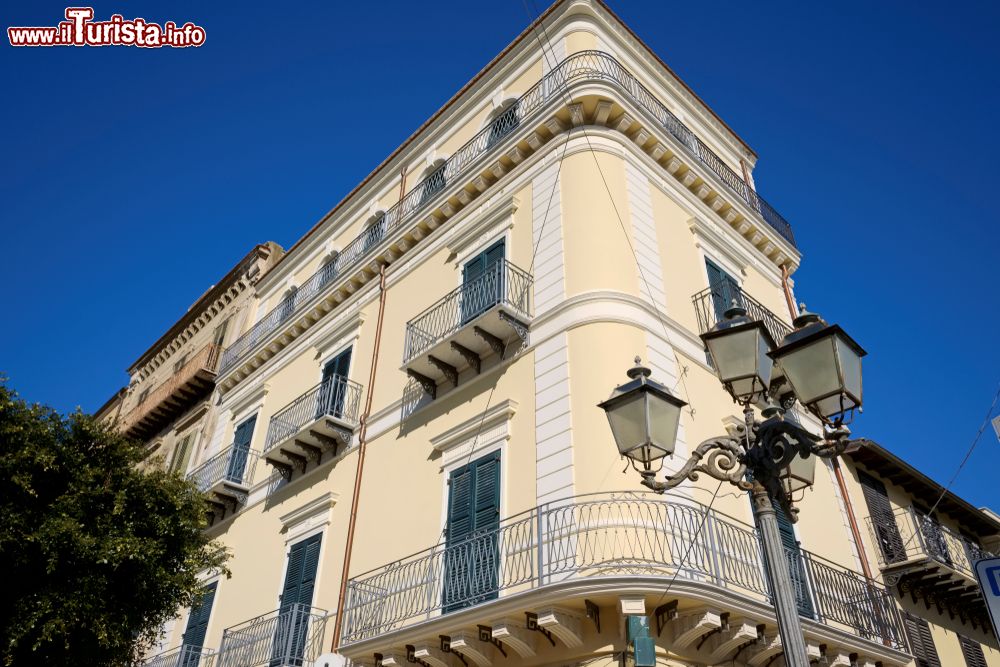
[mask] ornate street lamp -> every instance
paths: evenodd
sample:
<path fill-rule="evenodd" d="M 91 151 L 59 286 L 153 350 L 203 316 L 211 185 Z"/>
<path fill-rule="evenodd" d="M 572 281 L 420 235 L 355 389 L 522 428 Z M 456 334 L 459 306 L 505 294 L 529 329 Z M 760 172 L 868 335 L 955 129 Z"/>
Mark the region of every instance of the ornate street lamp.
<path fill-rule="evenodd" d="M 665 457 L 673 455 L 682 408 L 688 404 L 671 394 L 665 386 L 650 379 L 651 370 L 640 365 L 641 358 L 635 357 L 636 366 L 626 372 L 631 381 L 619 386 L 612 392 L 611 397 L 598 405 L 606 412 L 620 455 L 629 459 L 634 467 L 641 472 L 656 473 L 652 466 Z M 641 470 L 636 465 L 641 464 Z"/>
<path fill-rule="evenodd" d="M 676 473 L 657 481 L 654 463 L 673 453 L 680 415 L 685 403 L 649 377 L 650 370 L 639 365 L 628 372 L 631 382 L 618 387 L 599 407 L 606 411 L 619 454 L 628 457 L 642 476 L 642 484 L 659 494 L 703 473 L 750 491 L 758 521 L 787 667 L 810 667 L 797 612 L 797 602 L 776 520 L 775 501 L 793 522 L 797 520 L 797 511 L 792 505 L 792 496 L 813 484 L 816 459 L 839 456 L 852 442 L 843 423 L 846 415 L 861 405 L 861 361 L 864 351 L 839 326 L 826 324 L 819 316 L 805 312 L 794 320 L 795 328 L 777 349 L 762 322 L 750 320 L 743 309 L 734 305 L 718 325 L 702 336 L 720 381 L 736 402 L 744 406 L 744 430 L 708 439 L 700 444 Z M 797 399 L 827 425 L 820 437 L 783 417 Z M 756 419 L 751 403 L 769 401 L 760 421 Z M 779 366 L 787 383 L 775 380 L 771 360 Z"/>

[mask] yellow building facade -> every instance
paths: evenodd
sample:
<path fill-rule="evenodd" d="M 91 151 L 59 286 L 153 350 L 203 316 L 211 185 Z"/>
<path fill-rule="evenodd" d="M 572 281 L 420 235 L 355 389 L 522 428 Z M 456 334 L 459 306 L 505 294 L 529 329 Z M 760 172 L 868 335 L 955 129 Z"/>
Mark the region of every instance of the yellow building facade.
<path fill-rule="evenodd" d="M 334 665 L 347 660 L 370 667 L 612 664 L 781 666 L 782 654 L 749 496 L 705 478 L 663 496 L 644 492 L 618 455 L 599 404 L 621 382 L 636 355 L 685 402 L 676 452 L 666 468 L 675 470 L 697 444 L 743 422 L 716 378 L 699 337 L 735 298 L 778 339 L 790 329 L 791 275 L 802 259 L 789 223 L 757 194 L 752 175 L 756 154 L 606 7 L 595 0 L 562 0 L 550 8 L 254 283 L 255 310 L 220 354 L 205 444 L 184 467 L 214 505 L 209 533 L 232 551 L 231 579 L 205 573 L 206 596 L 164 628 L 163 653 L 150 659 L 155 665 Z M 1000 656 L 967 566 L 1000 532 L 997 520 L 949 494 L 932 517 L 909 513 L 917 498 L 940 489 L 875 444 L 836 463 L 819 462 L 814 485 L 799 502 L 801 521 L 784 525 L 802 625 L 812 659 L 827 665 L 985 664 L 1000 667 Z"/>

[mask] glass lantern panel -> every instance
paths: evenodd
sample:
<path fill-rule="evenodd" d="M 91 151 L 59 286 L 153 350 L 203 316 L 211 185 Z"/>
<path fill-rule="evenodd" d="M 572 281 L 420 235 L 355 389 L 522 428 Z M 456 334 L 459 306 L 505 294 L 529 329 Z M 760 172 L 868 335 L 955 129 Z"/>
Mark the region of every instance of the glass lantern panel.
<path fill-rule="evenodd" d="M 859 399 L 862 397 L 862 388 L 861 357 L 842 339 L 838 335 L 837 340 L 837 350 L 843 376 L 844 380 L 844 388 L 850 394 Z"/>
<path fill-rule="evenodd" d="M 816 457 L 811 455 L 804 459 L 800 456 L 795 456 L 790 463 L 787 469 L 782 474 L 787 492 L 793 493 L 808 487 L 814 484 Z"/>
<path fill-rule="evenodd" d="M 682 408 L 651 393 L 648 398 L 650 433 L 651 445 L 657 449 L 659 457 L 672 454 L 674 450 Z"/>
<path fill-rule="evenodd" d="M 610 426 L 620 453 L 627 456 L 633 449 L 647 443 L 645 397 L 643 392 L 635 392 L 633 396 L 607 411 Z"/>
<path fill-rule="evenodd" d="M 755 339 L 759 337 L 758 332 L 754 330 L 747 330 L 728 334 L 709 339 L 708 344 L 717 373 L 722 382 L 727 383 L 733 379 L 756 374 L 758 361 L 757 354 L 758 345 Z"/>
<path fill-rule="evenodd" d="M 784 355 L 780 359 L 781 367 L 800 401 L 805 405 L 814 404 L 819 397 L 833 393 L 839 393 L 841 385 L 834 349 L 833 337 L 826 337 Z"/>

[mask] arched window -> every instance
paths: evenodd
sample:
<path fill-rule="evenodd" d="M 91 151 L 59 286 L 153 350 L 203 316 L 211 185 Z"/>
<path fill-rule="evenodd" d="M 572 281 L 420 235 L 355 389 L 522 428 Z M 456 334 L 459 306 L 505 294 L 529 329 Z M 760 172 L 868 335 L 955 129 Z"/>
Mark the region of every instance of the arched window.
<path fill-rule="evenodd" d="M 377 244 L 384 238 L 386 231 L 386 219 L 384 211 L 377 211 L 366 223 L 366 228 L 364 233 L 361 252 L 365 252 L 370 248 Z"/>
<path fill-rule="evenodd" d="M 430 167 L 426 170 L 421 192 L 420 204 L 427 202 L 435 195 L 443 190 L 447 183 L 445 172 L 446 163 L 443 159 L 439 159 Z"/>
<path fill-rule="evenodd" d="M 331 252 L 322 265 L 320 269 L 320 286 L 325 286 L 335 278 L 338 272 L 337 265 L 337 260 L 339 253 L 335 252 Z"/>
<path fill-rule="evenodd" d="M 504 102 L 493 114 L 490 126 L 490 130 L 487 142 L 487 147 L 492 147 L 504 137 L 518 127 L 519 123 L 518 104 L 517 100 L 511 99 Z"/>

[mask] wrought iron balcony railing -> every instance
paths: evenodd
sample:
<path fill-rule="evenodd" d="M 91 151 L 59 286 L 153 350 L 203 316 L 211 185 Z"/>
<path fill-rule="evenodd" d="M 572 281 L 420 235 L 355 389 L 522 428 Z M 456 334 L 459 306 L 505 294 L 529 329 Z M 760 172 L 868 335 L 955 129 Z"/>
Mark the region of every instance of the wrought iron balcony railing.
<path fill-rule="evenodd" d="M 220 346 L 213 344 L 207 344 L 199 350 L 168 378 L 149 392 L 144 399 L 128 412 L 121 416 L 119 424 L 122 431 L 133 437 L 143 437 L 153 435 L 174 417 L 182 413 L 184 409 L 211 391 L 219 361 L 221 350 Z"/>
<path fill-rule="evenodd" d="M 734 596 L 768 602 L 770 598 L 757 531 L 685 498 L 634 493 L 585 495 L 544 505 L 502 521 L 498 528 L 474 535 L 457 544 L 436 546 L 350 579 L 344 621 L 344 644 L 351 644 L 463 608 L 573 579 L 584 579 L 623 575 L 662 576 L 665 581 L 677 577 L 709 582 Z M 894 647 L 906 646 L 894 601 L 882 585 L 806 551 L 787 551 L 800 602 L 800 612 L 818 621 Z"/>
<path fill-rule="evenodd" d="M 254 473 L 259 456 L 259 452 L 246 448 L 230 446 L 206 461 L 187 475 L 203 493 L 218 492 L 227 490 L 244 493 L 252 484 Z"/>
<path fill-rule="evenodd" d="M 632 74 L 612 56 L 599 51 L 584 51 L 569 56 L 534 85 L 502 114 L 444 161 L 440 168 L 415 185 L 400 201 L 386 212 L 383 219 L 354 238 L 333 261 L 322 267 L 299 287 L 294 294 L 283 301 L 224 351 L 219 373 L 225 373 L 277 330 L 294 315 L 316 300 L 332 283 L 362 262 L 384 238 L 425 210 L 436 197 L 432 196 L 471 171 L 474 166 L 483 164 L 488 156 L 499 151 L 506 142 L 501 140 L 520 126 L 530 127 L 529 121 L 555 98 L 564 94 L 571 85 L 591 80 L 615 87 L 634 103 L 651 115 L 697 161 L 716 175 L 727 188 L 760 215 L 761 219 L 794 247 L 795 241 L 790 224 L 732 169 L 688 128 Z"/>
<path fill-rule="evenodd" d="M 468 326 L 483 314 L 498 306 L 508 308 L 521 317 L 527 319 L 531 317 L 531 288 L 533 277 L 507 260 L 498 260 L 480 276 L 453 290 L 413 319 L 407 323 L 404 351 L 404 365 L 409 362 L 461 328 Z"/>
<path fill-rule="evenodd" d="M 142 667 L 214 667 L 216 655 L 214 649 L 198 648 L 186 645 L 178 647 L 151 657 L 142 663 Z"/>
<path fill-rule="evenodd" d="M 283 442 L 295 437 L 308 427 L 325 418 L 330 417 L 352 428 L 358 425 L 359 410 L 362 386 L 342 376 L 335 375 L 304 393 L 271 417 L 264 449 L 265 455 Z"/>
<path fill-rule="evenodd" d="M 715 284 L 695 294 L 692 299 L 696 314 L 699 333 L 704 333 L 710 330 L 724 317 L 724 313 L 735 303 L 746 310 L 749 319 L 762 321 L 764 325 L 776 344 L 780 344 L 784 337 L 792 331 L 792 327 L 733 282 L 725 281 Z"/>
<path fill-rule="evenodd" d="M 325 629 L 328 616 L 326 611 L 301 604 L 295 604 L 249 620 L 224 630 L 217 661 L 217 667 L 255 667 L 259 666 L 278 667 L 300 667 L 313 665 L 315 659 L 323 653 Z"/>
<path fill-rule="evenodd" d="M 979 545 L 943 526 L 938 522 L 922 514 L 911 506 L 895 511 L 893 521 L 875 521 L 871 516 L 867 519 L 870 535 L 879 548 L 877 554 L 881 567 L 887 568 L 916 559 L 926 559 L 947 567 L 971 579 L 975 577 L 974 564 L 978 559 L 994 557 L 991 553 L 982 549 Z"/>

